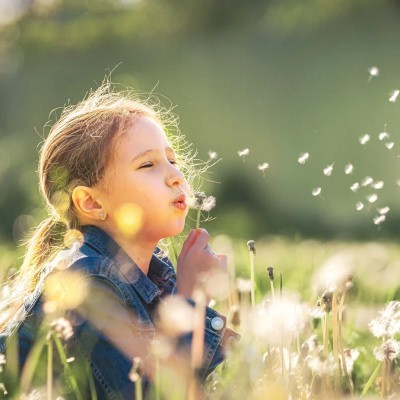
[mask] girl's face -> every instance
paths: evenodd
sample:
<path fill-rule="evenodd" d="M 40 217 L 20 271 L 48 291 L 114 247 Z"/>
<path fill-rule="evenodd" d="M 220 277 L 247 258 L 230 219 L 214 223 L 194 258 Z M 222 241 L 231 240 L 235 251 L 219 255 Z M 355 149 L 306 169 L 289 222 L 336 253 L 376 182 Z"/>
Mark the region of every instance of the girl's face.
<path fill-rule="evenodd" d="M 121 234 L 121 222 L 124 226 L 124 218 L 130 223 L 130 219 L 136 216 L 141 225 L 135 227 L 136 232 L 131 233 L 140 240 L 153 241 L 158 241 L 163 238 L 179 234 L 183 230 L 188 209 L 187 201 L 189 194 L 189 186 L 184 176 L 177 166 L 175 153 L 167 139 L 165 133 L 159 124 L 149 117 L 143 116 L 137 119 L 121 137 L 117 139 L 112 157 L 106 168 L 104 178 L 99 185 L 103 187 L 104 196 L 102 200 L 103 208 L 107 214 L 107 228 L 116 234 Z M 139 215 L 132 211 L 139 210 Z"/>

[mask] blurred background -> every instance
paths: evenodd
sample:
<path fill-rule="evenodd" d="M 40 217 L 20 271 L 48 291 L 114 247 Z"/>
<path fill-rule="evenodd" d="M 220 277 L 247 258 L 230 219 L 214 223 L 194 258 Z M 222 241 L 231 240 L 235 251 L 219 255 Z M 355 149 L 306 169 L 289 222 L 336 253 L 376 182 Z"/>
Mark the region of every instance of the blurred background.
<path fill-rule="evenodd" d="M 210 212 L 214 219 L 203 226 L 215 233 L 226 233 L 237 238 L 255 238 L 265 234 L 278 234 L 293 238 L 346 239 L 365 239 L 396 238 L 400 230 L 400 167 L 400 104 L 395 91 L 400 88 L 400 2 L 393 0 L 40 0 L 0 0 L 0 243 L 18 243 L 25 233 L 45 216 L 37 182 L 38 149 L 60 107 L 81 100 L 90 88 L 96 88 L 111 70 L 113 81 L 141 92 L 154 92 L 179 115 L 181 130 L 198 151 L 198 158 L 208 160 L 210 151 L 216 152 L 221 159 L 209 172 L 203 190 L 217 198 L 217 207 Z M 382 207 L 389 207 L 385 221 L 376 225 L 373 221 Z M 370 176 L 376 187 L 362 184 L 364 178 Z M 307 152 L 309 157 L 303 165 L 297 159 Z M 353 164 L 353 173 L 345 174 L 345 165 Z M 361 185 L 357 192 L 349 189 L 356 181 Z M 237 152 L 247 148 L 248 156 L 240 157 Z M 268 169 L 260 171 L 257 166 L 268 162 Z"/>

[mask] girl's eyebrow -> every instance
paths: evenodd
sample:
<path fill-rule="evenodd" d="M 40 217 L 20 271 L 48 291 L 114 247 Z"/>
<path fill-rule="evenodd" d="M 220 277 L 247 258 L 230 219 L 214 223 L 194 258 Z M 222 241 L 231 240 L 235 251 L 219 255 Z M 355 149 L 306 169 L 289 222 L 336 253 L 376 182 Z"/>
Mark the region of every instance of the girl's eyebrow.
<path fill-rule="evenodd" d="M 132 163 L 141 158 L 152 153 L 159 153 L 159 150 L 157 149 L 148 149 L 136 155 L 132 158 L 131 163 Z M 165 152 L 168 153 L 173 154 L 171 155 L 175 156 L 175 152 L 174 151 L 172 148 L 167 146 L 165 149 Z"/>

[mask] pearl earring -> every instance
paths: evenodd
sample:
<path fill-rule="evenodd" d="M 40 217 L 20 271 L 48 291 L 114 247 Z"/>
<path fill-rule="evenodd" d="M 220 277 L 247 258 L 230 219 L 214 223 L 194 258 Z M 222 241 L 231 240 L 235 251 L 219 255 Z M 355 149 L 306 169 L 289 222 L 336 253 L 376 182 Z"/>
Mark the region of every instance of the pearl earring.
<path fill-rule="evenodd" d="M 107 217 L 106 213 L 104 211 L 100 211 L 98 214 L 99 218 L 103 221 L 105 221 Z"/>

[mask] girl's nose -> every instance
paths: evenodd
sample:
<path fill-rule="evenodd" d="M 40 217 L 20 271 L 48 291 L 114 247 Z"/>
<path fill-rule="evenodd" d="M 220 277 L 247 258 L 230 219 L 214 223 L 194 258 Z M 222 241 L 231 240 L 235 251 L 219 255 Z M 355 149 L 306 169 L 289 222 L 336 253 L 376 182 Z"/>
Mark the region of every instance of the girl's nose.
<path fill-rule="evenodd" d="M 185 178 L 182 172 L 172 165 L 166 179 L 167 183 L 168 186 L 172 187 L 181 185 L 185 179 Z"/>

